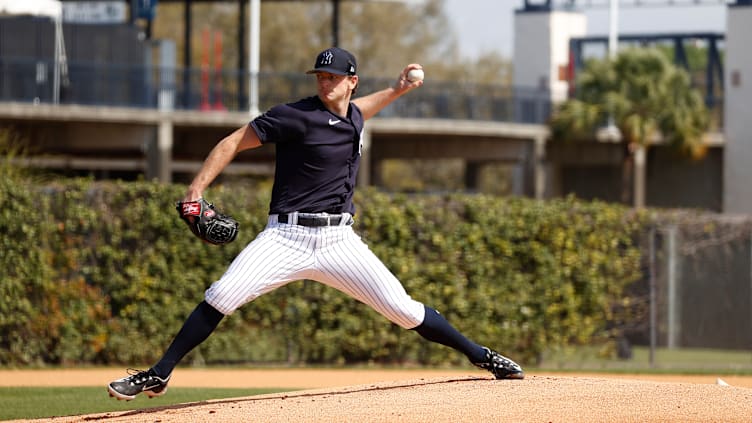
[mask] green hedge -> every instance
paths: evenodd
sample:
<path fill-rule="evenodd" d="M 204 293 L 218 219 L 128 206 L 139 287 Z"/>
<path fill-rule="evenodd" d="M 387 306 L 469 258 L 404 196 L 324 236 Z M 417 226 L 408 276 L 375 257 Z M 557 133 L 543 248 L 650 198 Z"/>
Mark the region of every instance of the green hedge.
<path fill-rule="evenodd" d="M 83 364 L 150 364 L 159 357 L 210 284 L 220 277 L 232 259 L 265 226 L 270 190 L 268 185 L 213 187 L 206 196 L 242 222 L 238 241 L 223 247 L 207 245 L 193 237 L 174 211 L 174 202 L 182 197 L 185 187 L 144 182 L 129 183 L 64 180 L 44 186 L 4 177 L 0 193 L 2 246 L 0 292 L 0 365 Z M 524 363 L 531 363 L 545 350 L 607 341 L 612 326 L 614 305 L 622 301 L 624 287 L 640 278 L 640 252 L 635 240 L 641 229 L 641 218 L 618 206 L 569 198 L 546 202 L 475 195 L 391 195 L 368 189 L 355 195 L 359 210 L 355 229 L 402 282 L 412 297 L 437 309 L 470 338 L 508 353 Z M 372 310 L 332 289 L 308 280 L 289 284 L 245 306 L 222 322 L 216 332 L 187 358 L 186 362 L 292 362 L 297 363 L 416 362 L 426 364 L 464 363 L 464 357 L 391 324 Z"/>

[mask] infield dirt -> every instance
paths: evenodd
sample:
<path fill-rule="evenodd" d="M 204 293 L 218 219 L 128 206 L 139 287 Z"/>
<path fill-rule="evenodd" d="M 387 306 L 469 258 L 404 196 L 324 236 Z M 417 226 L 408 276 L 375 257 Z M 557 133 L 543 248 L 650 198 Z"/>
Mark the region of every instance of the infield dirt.
<path fill-rule="evenodd" d="M 481 372 L 448 370 L 388 370 L 384 371 L 307 369 L 261 370 L 179 370 L 174 375 L 171 386 L 255 387 L 289 387 L 310 388 L 302 391 L 209 401 L 128 411 L 54 418 L 34 421 L 71 422 L 101 421 L 106 422 L 474 422 L 484 421 L 517 422 L 752 422 L 752 381 L 747 377 L 722 377 L 730 386 L 717 385 L 715 376 L 530 374 L 523 380 L 496 381 Z M 76 372 L 81 385 L 103 385 L 103 399 L 108 400 L 104 385 L 123 371 L 108 370 L 71 370 L 62 372 Z M 25 385 L 54 386 L 45 382 L 47 371 L 0 371 L 0 385 L 10 386 L 10 378 L 20 376 L 26 381 Z M 138 398 L 144 407 L 149 407 L 146 398 Z"/>

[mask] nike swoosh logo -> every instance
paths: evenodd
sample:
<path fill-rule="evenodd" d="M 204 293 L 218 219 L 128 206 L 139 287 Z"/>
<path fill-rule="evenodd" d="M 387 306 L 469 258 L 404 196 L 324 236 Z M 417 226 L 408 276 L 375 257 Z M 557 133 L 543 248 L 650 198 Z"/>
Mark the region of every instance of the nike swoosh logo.
<path fill-rule="evenodd" d="M 330 126 L 333 125 L 337 125 L 335 124 L 342 122 L 339 120 L 332 119 L 330 118 L 328 122 Z"/>

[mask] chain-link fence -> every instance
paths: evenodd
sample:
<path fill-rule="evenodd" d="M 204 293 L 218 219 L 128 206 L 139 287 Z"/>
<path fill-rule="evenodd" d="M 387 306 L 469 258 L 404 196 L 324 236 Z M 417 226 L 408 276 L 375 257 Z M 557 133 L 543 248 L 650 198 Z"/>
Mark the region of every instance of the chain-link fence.
<path fill-rule="evenodd" d="M 651 346 L 651 363 L 654 359 L 652 354 L 657 348 L 678 349 L 708 349 L 752 351 L 752 217 L 745 216 L 739 217 L 721 215 L 672 217 L 671 223 L 657 223 L 643 237 L 645 278 L 633 286 L 631 291 L 633 319 L 620 328 L 632 345 Z"/>

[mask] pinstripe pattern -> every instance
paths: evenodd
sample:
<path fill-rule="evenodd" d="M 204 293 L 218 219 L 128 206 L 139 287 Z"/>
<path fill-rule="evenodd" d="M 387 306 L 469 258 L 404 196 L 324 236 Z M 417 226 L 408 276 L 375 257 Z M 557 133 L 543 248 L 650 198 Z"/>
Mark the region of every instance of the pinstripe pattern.
<path fill-rule="evenodd" d="M 366 304 L 391 321 L 404 328 L 411 329 L 423 322 L 425 310 L 423 304 L 412 299 L 398 280 L 374 254 L 349 225 L 314 228 L 278 223 L 273 215 L 264 231 L 239 254 L 222 277 L 207 290 L 205 296 L 207 302 L 224 314 L 229 314 L 244 304 L 290 282 L 303 279 L 315 280 L 337 289 L 357 300 Z"/>

